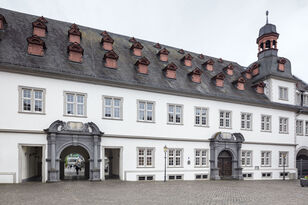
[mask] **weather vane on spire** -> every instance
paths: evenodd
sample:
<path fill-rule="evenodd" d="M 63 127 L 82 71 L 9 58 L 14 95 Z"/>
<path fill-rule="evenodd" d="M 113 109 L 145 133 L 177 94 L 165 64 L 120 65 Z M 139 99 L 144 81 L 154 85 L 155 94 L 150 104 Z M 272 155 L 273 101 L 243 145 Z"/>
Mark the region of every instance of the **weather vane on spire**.
<path fill-rule="evenodd" d="M 268 19 L 269 11 L 267 9 L 266 14 L 266 24 L 268 24 Z"/>

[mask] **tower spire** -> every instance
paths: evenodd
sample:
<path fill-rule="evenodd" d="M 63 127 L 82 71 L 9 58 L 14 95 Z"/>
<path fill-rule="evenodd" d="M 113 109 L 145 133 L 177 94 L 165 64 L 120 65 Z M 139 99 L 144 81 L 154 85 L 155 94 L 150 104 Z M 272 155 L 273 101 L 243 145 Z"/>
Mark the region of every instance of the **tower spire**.
<path fill-rule="evenodd" d="M 267 9 L 266 14 L 266 24 L 268 24 L 268 19 L 269 11 Z"/>

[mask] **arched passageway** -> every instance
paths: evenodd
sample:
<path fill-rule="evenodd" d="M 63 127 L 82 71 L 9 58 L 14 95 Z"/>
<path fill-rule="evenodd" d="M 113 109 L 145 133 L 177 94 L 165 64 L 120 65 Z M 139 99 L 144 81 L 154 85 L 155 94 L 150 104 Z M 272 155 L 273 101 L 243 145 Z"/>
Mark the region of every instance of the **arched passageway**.
<path fill-rule="evenodd" d="M 302 148 L 304 149 L 300 149 L 297 154 L 296 159 L 296 167 L 298 171 L 298 178 L 301 178 L 307 175 L 308 175 L 308 149 Z"/>
<path fill-rule="evenodd" d="M 222 179 L 226 179 L 231 178 L 232 174 L 232 156 L 230 152 L 226 150 L 225 150 L 221 152 L 220 153 L 218 156 L 218 161 L 219 175 L 221 178 Z"/>

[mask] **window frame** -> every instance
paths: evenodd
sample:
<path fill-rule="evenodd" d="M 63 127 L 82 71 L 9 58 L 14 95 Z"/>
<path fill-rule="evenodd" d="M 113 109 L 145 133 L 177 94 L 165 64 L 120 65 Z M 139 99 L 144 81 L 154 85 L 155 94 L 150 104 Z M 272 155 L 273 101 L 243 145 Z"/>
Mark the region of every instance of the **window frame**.
<path fill-rule="evenodd" d="M 304 120 L 296 120 L 295 131 L 296 131 L 296 135 L 301 136 L 303 136 L 304 132 L 303 134 L 304 130 Z M 301 133 L 298 132 L 298 129 L 297 122 L 301 122 L 302 124 L 300 131 L 301 129 Z"/>
<path fill-rule="evenodd" d="M 183 112 L 184 114 L 184 105 L 181 104 L 167 103 L 167 124 L 174 125 L 183 125 L 184 123 Z M 170 122 L 169 119 L 169 106 L 174 106 L 175 110 L 174 108 L 173 115 L 173 122 Z M 181 107 L 180 121 L 178 124 L 176 121 L 176 107 Z"/>
<path fill-rule="evenodd" d="M 241 153 L 241 166 L 244 167 L 253 167 L 253 151 L 251 150 L 242 150 Z M 247 156 L 247 152 L 250 152 L 250 165 L 247 165 Z M 242 161 L 243 163 L 242 158 L 243 160 L 243 152 L 244 152 L 246 153 L 245 156 L 245 161 L 244 165 L 243 165 Z"/>
<path fill-rule="evenodd" d="M 123 97 L 112 96 L 104 95 L 102 97 L 102 119 L 117 120 L 123 120 Z M 111 117 L 106 117 L 105 114 L 105 98 L 111 98 L 112 104 L 110 107 L 111 107 Z M 119 107 L 120 111 L 119 112 L 120 116 L 119 118 L 115 117 L 114 116 L 114 100 L 116 99 L 120 100 L 120 104 Z"/>
<path fill-rule="evenodd" d="M 305 123 L 305 136 L 308 136 L 308 120 L 306 120 Z"/>
<path fill-rule="evenodd" d="M 194 167 L 196 168 L 205 167 L 209 167 L 209 160 L 208 162 L 209 157 L 209 153 L 208 149 L 199 148 L 195 148 L 197 149 L 194 149 Z M 205 158 L 206 164 L 204 165 L 202 165 L 202 159 Z M 201 155 L 197 157 L 196 154 L 197 150 L 198 152 L 199 150 Z M 199 160 L 200 164 L 198 166 L 196 163 L 197 160 L 195 159 L 199 158 Z M 202 151 L 205 151 L 206 155 L 205 157 L 203 156 L 202 155 Z"/>
<path fill-rule="evenodd" d="M 288 134 L 289 132 L 289 118 L 287 117 L 279 117 L 279 133 L 282 134 Z M 286 130 L 285 132 L 283 128 L 285 125 L 285 123 L 284 125 L 283 121 L 281 126 L 281 124 L 281 120 L 286 120 Z M 282 125 L 282 131 L 281 129 L 280 131 L 280 125 L 281 127 Z"/>
<path fill-rule="evenodd" d="M 279 151 L 279 153 L 278 157 L 279 155 L 278 162 L 279 167 L 283 167 L 283 163 L 281 154 L 286 153 L 286 158 L 285 167 L 289 167 L 289 152 L 287 151 Z"/>
<path fill-rule="evenodd" d="M 25 86 L 20 86 L 22 85 L 18 86 L 18 93 L 19 97 L 18 102 L 18 113 L 29 114 L 38 114 L 45 115 L 46 113 L 46 89 L 44 88 L 33 87 Z M 24 100 L 23 94 L 23 90 L 27 90 L 31 90 L 31 96 L 30 100 L 31 106 L 30 111 L 24 110 L 23 107 L 23 98 Z M 42 104 L 42 111 L 35 111 L 35 102 L 36 100 L 35 95 L 35 91 L 41 91 L 42 93 L 42 100 L 41 98 Z"/>
<path fill-rule="evenodd" d="M 279 90 L 278 94 L 279 96 L 279 100 L 288 101 L 289 97 L 288 91 L 288 87 L 279 86 L 278 90 Z"/>
<path fill-rule="evenodd" d="M 228 110 L 219 110 L 219 128 L 222 129 L 232 129 L 232 111 Z M 229 112 L 230 114 L 229 121 L 229 125 L 231 126 L 227 127 L 226 126 L 226 113 Z M 221 119 L 220 115 L 222 111 L 224 113 L 223 116 L 223 126 L 220 125 L 220 121 Z"/>
<path fill-rule="evenodd" d="M 155 101 L 151 101 L 138 99 L 137 102 L 137 122 L 155 123 Z M 141 102 L 145 103 L 145 107 L 144 112 L 145 112 L 144 117 L 145 115 L 145 120 L 143 120 L 139 119 L 139 113 L 140 109 L 139 104 Z M 147 120 L 147 111 L 148 113 L 147 105 L 148 103 L 152 103 L 153 104 L 152 113 L 152 120 Z"/>
<path fill-rule="evenodd" d="M 261 127 L 261 132 L 271 132 L 272 130 L 272 116 L 271 115 L 267 115 L 261 114 L 261 124 L 260 129 Z M 262 118 L 265 117 L 269 117 L 269 130 L 264 129 L 263 131 L 262 126 Z M 265 124 L 264 123 L 264 128 L 266 128 L 266 122 L 264 122 Z"/>
<path fill-rule="evenodd" d="M 271 167 L 272 165 L 272 151 L 266 150 L 262 150 L 260 153 L 260 166 L 263 167 Z M 262 153 L 266 153 L 265 152 L 269 153 L 269 164 L 263 164 L 262 166 Z M 264 157 L 264 162 L 266 162 L 266 157 Z"/>
<path fill-rule="evenodd" d="M 241 112 L 240 117 L 240 128 L 241 130 L 252 131 L 253 119 L 253 114 L 251 113 L 245 112 Z M 247 115 L 250 115 L 250 128 L 247 128 Z M 246 128 L 242 128 L 242 120 L 243 122 L 244 120 L 245 127 Z M 242 117 L 242 115 L 245 115 L 245 118 L 243 121 Z"/>
<path fill-rule="evenodd" d="M 78 92 L 72 91 L 64 91 L 63 94 L 64 110 L 63 108 L 64 113 L 63 116 L 70 117 L 74 117 L 87 118 L 87 93 Z M 67 111 L 67 94 L 71 94 L 74 95 L 74 100 L 73 104 L 74 114 L 68 114 Z M 83 115 L 78 115 L 77 112 L 78 107 L 77 96 L 80 95 L 84 97 L 83 110 Z"/>
<path fill-rule="evenodd" d="M 201 127 L 209 127 L 209 109 L 208 107 L 194 106 L 194 126 Z M 197 109 L 201 109 L 201 114 L 199 115 L 200 119 L 199 120 L 199 124 L 196 123 L 196 116 L 197 118 L 196 111 Z M 202 110 L 206 110 L 205 121 L 206 119 L 206 123 L 204 126 L 202 123 L 202 118 L 205 116 L 202 116 Z"/>
<path fill-rule="evenodd" d="M 135 167 L 140 168 L 155 168 L 155 147 L 137 147 L 136 149 L 136 153 L 137 161 L 136 159 L 137 166 Z M 147 165 L 147 159 L 148 155 L 146 154 L 147 152 L 147 150 L 152 150 L 152 152 L 151 156 L 152 160 L 151 159 L 152 164 L 151 165 Z M 144 164 L 145 165 L 139 165 L 139 157 L 142 156 L 143 156 Z M 144 155 L 140 155 L 139 156 L 139 151 L 140 149 L 144 149 Z"/>
<path fill-rule="evenodd" d="M 302 100 L 303 102 L 302 101 L 303 106 L 308 106 L 308 94 L 305 94 L 304 92 Z"/>
<path fill-rule="evenodd" d="M 183 168 L 184 166 L 183 161 L 184 149 L 182 148 L 168 148 L 166 155 L 167 153 L 167 167 L 170 168 Z M 179 150 L 180 150 L 181 155 L 180 158 L 180 165 L 176 165 L 176 151 Z M 170 159 L 169 153 L 171 149 L 174 152 L 172 158 L 173 156 L 173 165 L 170 165 L 169 162 L 169 157 Z"/>

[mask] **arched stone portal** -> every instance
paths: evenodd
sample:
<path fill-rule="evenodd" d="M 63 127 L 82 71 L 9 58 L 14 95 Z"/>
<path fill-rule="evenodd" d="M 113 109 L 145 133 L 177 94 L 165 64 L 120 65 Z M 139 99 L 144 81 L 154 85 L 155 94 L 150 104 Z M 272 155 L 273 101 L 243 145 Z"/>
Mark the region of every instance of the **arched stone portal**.
<path fill-rule="evenodd" d="M 214 180 L 227 178 L 234 179 L 243 179 L 242 173 L 241 160 L 241 146 L 244 141 L 244 136 L 240 133 L 227 133 L 217 132 L 213 137 L 209 139 L 210 141 L 210 167 L 211 171 L 210 174 L 210 178 Z"/>
<path fill-rule="evenodd" d="M 307 175 L 308 175 L 308 147 L 300 147 L 297 153 L 296 160 L 296 167 L 298 171 L 298 178 L 301 178 Z"/>
<path fill-rule="evenodd" d="M 94 181 L 100 180 L 100 165 L 101 159 L 99 159 L 100 153 L 100 147 L 101 137 L 103 134 L 96 125 L 92 122 L 87 123 L 75 122 L 65 122 L 58 120 L 51 124 L 49 128 L 44 131 L 47 133 L 48 149 L 48 156 L 47 160 L 48 166 L 48 182 L 56 182 L 60 180 L 60 175 L 61 153 L 66 150 L 69 150 L 69 147 L 82 147 L 81 151 L 85 156 L 83 157 L 88 157 L 89 165 L 89 180 Z"/>

